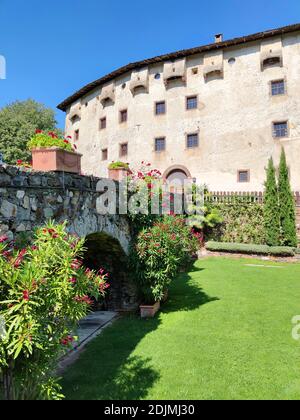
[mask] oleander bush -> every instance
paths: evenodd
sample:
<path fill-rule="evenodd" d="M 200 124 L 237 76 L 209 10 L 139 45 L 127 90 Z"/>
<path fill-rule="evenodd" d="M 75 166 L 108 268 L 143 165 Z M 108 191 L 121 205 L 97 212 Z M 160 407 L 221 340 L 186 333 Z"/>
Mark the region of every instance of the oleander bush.
<path fill-rule="evenodd" d="M 215 242 L 211 241 L 206 244 L 206 249 L 213 252 L 220 252 L 237 253 L 253 255 L 265 255 L 285 257 L 291 257 L 295 256 L 295 250 L 290 247 L 272 247 L 265 245 L 242 244 L 240 243 L 229 243 Z"/>
<path fill-rule="evenodd" d="M 63 398 L 58 381 L 53 375 L 58 359 L 74 341 L 72 333 L 78 321 L 87 314 L 93 302 L 92 298 L 99 299 L 108 287 L 107 278 L 102 269 L 96 272 L 83 268 L 82 263 L 84 241 L 68 234 L 65 225 L 56 225 L 49 223 L 46 227 L 38 229 L 31 245 L 18 251 L 5 235 L 0 238 L 0 399 L 13 400 L 50 400 Z"/>
<path fill-rule="evenodd" d="M 150 228 L 142 230 L 138 236 L 136 244 L 133 250 L 131 258 L 133 271 L 140 290 L 143 303 L 152 304 L 163 299 L 164 293 L 181 268 L 186 267 L 199 248 L 199 236 L 186 224 L 186 220 L 180 216 L 165 216 L 162 220 L 157 222 Z"/>

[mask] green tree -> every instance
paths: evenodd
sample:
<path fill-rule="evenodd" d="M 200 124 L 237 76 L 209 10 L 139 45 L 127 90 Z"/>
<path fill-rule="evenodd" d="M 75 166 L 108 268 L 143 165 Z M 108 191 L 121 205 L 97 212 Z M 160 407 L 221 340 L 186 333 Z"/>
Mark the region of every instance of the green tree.
<path fill-rule="evenodd" d="M 267 172 L 267 179 L 265 185 L 264 210 L 264 224 L 266 243 L 270 246 L 276 246 L 280 245 L 280 217 L 278 201 L 278 191 L 276 179 L 276 173 L 273 161 L 273 159 L 271 158 L 268 165 Z"/>
<path fill-rule="evenodd" d="M 284 149 L 282 149 L 279 171 L 278 191 L 279 197 L 279 210 L 281 229 L 281 239 L 282 245 L 297 247 L 297 242 L 296 219 L 295 202 L 293 194 L 291 188 L 289 178 L 289 172 L 286 160 L 286 157 Z"/>
<path fill-rule="evenodd" d="M 17 101 L 1 109 L 0 110 L 0 152 L 3 152 L 5 163 L 14 164 L 19 159 L 29 162 L 31 158 L 31 154 L 27 147 L 27 143 L 34 134 L 36 129 L 47 131 L 55 131 L 59 134 L 62 134 L 56 127 L 57 123 L 55 119 L 55 115 L 53 110 L 45 107 L 44 105 L 33 100 L 31 99 L 24 101 Z"/>

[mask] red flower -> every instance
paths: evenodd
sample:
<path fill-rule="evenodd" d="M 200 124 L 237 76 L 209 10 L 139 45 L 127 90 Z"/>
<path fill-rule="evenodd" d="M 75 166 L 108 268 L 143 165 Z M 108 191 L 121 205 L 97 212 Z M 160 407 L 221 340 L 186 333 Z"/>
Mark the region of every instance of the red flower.
<path fill-rule="evenodd" d="M 67 140 L 64 140 L 64 143 L 69 144 L 71 143 Z"/>
<path fill-rule="evenodd" d="M 35 132 L 36 134 L 40 134 L 44 132 L 43 131 L 39 129 L 36 129 Z"/>
<path fill-rule="evenodd" d="M 28 290 L 24 290 L 26 291 L 23 291 L 23 300 L 28 301 L 29 301 L 30 297 L 29 291 Z"/>
<path fill-rule="evenodd" d="M 75 145 L 73 146 L 75 150 L 77 150 L 77 146 Z"/>

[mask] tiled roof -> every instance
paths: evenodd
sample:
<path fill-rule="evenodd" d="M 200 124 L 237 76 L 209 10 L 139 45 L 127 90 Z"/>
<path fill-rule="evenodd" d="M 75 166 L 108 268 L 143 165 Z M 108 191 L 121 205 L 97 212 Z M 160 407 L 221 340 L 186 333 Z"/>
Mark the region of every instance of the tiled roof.
<path fill-rule="evenodd" d="M 242 37 L 237 38 L 217 43 L 197 47 L 163 55 L 137 62 L 129 64 L 116 70 L 109 74 L 93 82 L 88 84 L 58 105 L 58 109 L 64 111 L 73 103 L 96 88 L 104 84 L 113 80 L 118 77 L 136 69 L 139 69 L 151 65 L 171 60 L 174 60 L 197 54 L 220 49 L 225 49 L 230 47 L 264 39 L 293 32 L 300 31 L 300 24 L 295 24 Z"/>

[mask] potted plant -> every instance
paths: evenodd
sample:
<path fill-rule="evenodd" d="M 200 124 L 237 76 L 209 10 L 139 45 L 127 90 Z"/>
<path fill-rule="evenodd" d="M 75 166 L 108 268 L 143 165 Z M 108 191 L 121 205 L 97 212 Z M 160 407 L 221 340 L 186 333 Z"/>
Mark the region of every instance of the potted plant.
<path fill-rule="evenodd" d="M 109 178 L 115 181 L 121 181 L 129 175 L 130 171 L 129 165 L 128 163 L 120 162 L 113 162 L 109 165 L 108 170 Z"/>
<path fill-rule="evenodd" d="M 51 132 L 47 133 L 43 133 L 41 130 L 37 130 L 36 133 L 28 143 L 28 147 L 32 153 L 32 169 L 38 171 L 43 171 L 47 172 L 52 171 L 60 171 L 78 174 L 81 172 L 81 155 L 76 152 L 76 146 L 71 144 L 71 137 L 65 138 L 58 137 L 55 133 Z"/>

